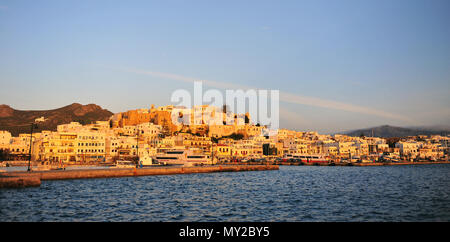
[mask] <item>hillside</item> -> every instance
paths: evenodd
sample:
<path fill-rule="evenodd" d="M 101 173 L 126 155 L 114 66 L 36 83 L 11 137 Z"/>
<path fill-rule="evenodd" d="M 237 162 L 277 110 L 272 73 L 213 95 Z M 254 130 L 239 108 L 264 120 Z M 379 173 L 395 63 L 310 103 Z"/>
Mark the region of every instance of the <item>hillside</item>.
<path fill-rule="evenodd" d="M 368 137 L 373 135 L 375 137 L 383 137 L 387 138 L 394 137 L 401 137 L 421 135 L 435 135 L 437 134 L 442 135 L 446 135 L 450 134 L 450 130 L 444 127 L 440 129 L 436 129 L 435 127 L 411 127 L 407 128 L 391 126 L 387 125 L 376 127 L 356 130 L 344 132 L 343 133 L 350 136 L 360 136 L 361 134 Z"/>
<path fill-rule="evenodd" d="M 7 105 L 0 105 L 0 130 L 6 130 L 12 133 L 13 136 L 18 136 L 19 133 L 30 133 L 30 123 L 36 119 L 42 117 L 46 118 L 44 122 L 38 124 L 38 128 L 37 131 L 46 130 L 56 130 L 57 125 L 62 124 L 69 123 L 73 121 L 79 122 L 82 124 L 89 124 L 89 123 L 101 120 L 108 120 L 113 114 L 113 113 L 94 104 L 83 105 L 78 103 L 75 103 L 61 108 L 50 110 L 26 111 L 20 110 L 16 110 Z"/>

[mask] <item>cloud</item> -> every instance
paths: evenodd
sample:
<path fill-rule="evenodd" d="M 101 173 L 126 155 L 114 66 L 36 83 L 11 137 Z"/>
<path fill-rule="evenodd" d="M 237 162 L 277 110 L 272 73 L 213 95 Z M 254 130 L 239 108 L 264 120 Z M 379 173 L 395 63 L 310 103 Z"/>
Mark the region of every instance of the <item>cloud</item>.
<path fill-rule="evenodd" d="M 290 103 L 306 105 L 332 109 L 352 112 L 377 116 L 402 121 L 411 122 L 412 120 L 407 117 L 401 115 L 379 110 L 373 108 L 360 106 L 352 104 L 340 102 L 313 97 L 302 96 L 288 93 L 284 92 L 280 92 L 280 100 Z"/>
<path fill-rule="evenodd" d="M 351 112 L 376 116 L 394 120 L 397 120 L 412 123 L 411 119 L 402 115 L 372 108 L 341 102 L 320 98 L 306 96 L 280 91 L 280 101 L 294 104 L 298 104 L 311 106 L 332 109 Z M 202 81 L 204 85 L 216 88 L 227 89 L 259 89 L 253 87 L 237 84 L 207 80 L 203 80 L 196 78 L 188 77 L 176 74 L 141 70 L 130 68 L 120 68 L 120 70 L 132 73 L 148 75 L 161 78 L 168 79 L 190 83 L 197 81 Z"/>
<path fill-rule="evenodd" d="M 7 6 L 1 5 L 0 6 L 0 10 L 6 10 L 9 8 Z"/>

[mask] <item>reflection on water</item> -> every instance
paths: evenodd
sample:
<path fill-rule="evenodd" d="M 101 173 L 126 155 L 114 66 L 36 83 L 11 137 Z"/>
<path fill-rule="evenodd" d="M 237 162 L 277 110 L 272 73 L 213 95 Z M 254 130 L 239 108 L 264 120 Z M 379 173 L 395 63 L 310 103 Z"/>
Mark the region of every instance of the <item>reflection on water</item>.
<path fill-rule="evenodd" d="M 98 179 L 51 181 L 44 181 L 38 188 L 6 189 L 0 190 L 0 221 L 450 221 L 450 165 L 418 165 L 414 166 L 353 167 L 338 167 L 292 166 L 282 167 L 277 171 L 266 171 L 196 174 Z"/>

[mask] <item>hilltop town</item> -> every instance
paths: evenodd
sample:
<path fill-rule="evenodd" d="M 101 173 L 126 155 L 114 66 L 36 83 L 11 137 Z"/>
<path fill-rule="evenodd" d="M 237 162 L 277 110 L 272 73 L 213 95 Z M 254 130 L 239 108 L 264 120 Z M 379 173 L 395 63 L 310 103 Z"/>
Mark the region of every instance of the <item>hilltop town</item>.
<path fill-rule="evenodd" d="M 156 158 L 170 150 L 194 150 L 197 155 L 201 154 L 208 158 L 206 164 L 212 164 L 230 162 L 245 162 L 263 159 L 267 160 L 282 159 L 302 162 L 337 163 L 365 163 L 387 161 L 391 162 L 402 161 L 435 161 L 447 159 L 449 151 L 448 145 L 450 137 L 437 135 L 387 139 L 376 137 L 353 137 L 345 135 L 326 135 L 315 132 L 302 132 L 284 129 L 280 129 L 274 134 L 268 135 L 266 126 L 253 123 L 249 114 L 235 114 L 227 110 L 218 108 L 209 109 L 208 105 L 196 106 L 188 111 L 191 118 L 188 123 L 174 122 L 173 117 L 183 118 L 180 113 L 174 113 L 177 109 L 172 105 L 155 108 L 152 104 L 151 108 L 134 110 L 115 114 L 108 120 L 83 125 L 77 122 L 58 125 L 56 131 L 42 131 L 31 133 L 22 133 L 17 137 L 13 137 L 9 131 L 0 131 L 0 160 L 28 160 L 31 150 L 31 160 L 37 162 L 72 164 L 98 164 L 113 163 L 119 160 L 137 160 L 146 157 Z M 210 123 L 210 118 L 223 120 L 223 123 Z M 46 116 L 36 120 L 36 125 L 46 121 Z"/>

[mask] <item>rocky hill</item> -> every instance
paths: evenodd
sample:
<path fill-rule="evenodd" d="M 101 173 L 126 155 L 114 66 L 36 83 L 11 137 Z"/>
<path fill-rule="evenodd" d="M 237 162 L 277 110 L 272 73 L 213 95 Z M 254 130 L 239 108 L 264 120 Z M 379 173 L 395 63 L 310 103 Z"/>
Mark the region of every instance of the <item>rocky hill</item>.
<path fill-rule="evenodd" d="M 57 125 L 62 124 L 69 123 L 73 121 L 83 124 L 88 124 L 96 121 L 107 120 L 113 115 L 113 113 L 94 104 L 83 105 L 78 103 L 75 103 L 61 108 L 50 110 L 42 110 L 30 111 L 16 110 L 7 105 L 0 105 L 0 130 L 6 130 L 12 133 L 13 136 L 18 136 L 19 133 L 30 133 L 30 123 L 39 118 L 44 117 L 44 122 L 38 123 L 37 131 L 46 130 L 56 130 Z"/>

